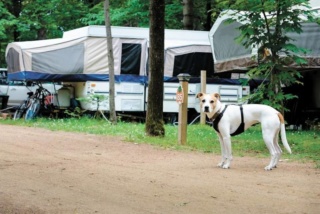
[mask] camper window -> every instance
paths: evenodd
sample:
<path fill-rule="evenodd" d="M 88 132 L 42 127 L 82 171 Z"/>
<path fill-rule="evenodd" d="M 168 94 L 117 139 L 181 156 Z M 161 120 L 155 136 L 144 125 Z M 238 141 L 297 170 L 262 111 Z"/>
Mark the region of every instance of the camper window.
<path fill-rule="evenodd" d="M 207 72 L 207 77 L 212 77 L 214 72 L 214 68 L 213 67 L 214 65 L 212 55 L 211 53 L 206 53 L 196 52 L 198 53 L 193 53 L 183 54 L 175 57 L 174 61 L 174 65 L 173 76 L 177 76 L 181 73 L 188 73 L 193 77 L 200 77 L 200 71 L 202 70 L 206 70 Z"/>
<path fill-rule="evenodd" d="M 6 85 L 7 83 L 7 71 L 3 69 L 0 69 L 0 85 Z"/>
<path fill-rule="evenodd" d="M 139 75 L 140 71 L 141 53 L 141 44 L 135 44 L 127 43 L 123 43 L 122 45 L 122 49 L 121 68 L 121 74 L 128 74 L 135 75 Z"/>

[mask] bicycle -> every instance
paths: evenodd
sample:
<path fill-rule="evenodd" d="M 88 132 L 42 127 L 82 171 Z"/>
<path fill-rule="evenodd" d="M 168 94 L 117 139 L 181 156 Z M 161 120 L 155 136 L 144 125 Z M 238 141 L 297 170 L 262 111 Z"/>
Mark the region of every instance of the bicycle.
<path fill-rule="evenodd" d="M 33 119 L 41 112 L 48 111 L 48 112 L 52 111 L 54 107 L 53 104 L 53 97 L 49 91 L 43 87 L 42 87 L 41 83 L 37 83 L 39 87 L 37 88 L 35 93 L 30 100 L 30 104 L 28 107 L 27 112 L 26 110 L 25 120 L 29 120 Z"/>
<path fill-rule="evenodd" d="M 27 93 L 28 96 L 26 100 L 24 100 L 16 110 L 14 114 L 13 120 L 17 120 L 21 118 L 24 114 L 30 105 L 30 100 L 34 93 L 32 91 Z"/>

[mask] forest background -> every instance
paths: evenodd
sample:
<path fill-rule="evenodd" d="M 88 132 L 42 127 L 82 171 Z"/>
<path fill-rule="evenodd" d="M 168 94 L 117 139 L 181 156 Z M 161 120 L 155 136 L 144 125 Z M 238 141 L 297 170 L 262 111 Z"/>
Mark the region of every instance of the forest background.
<path fill-rule="evenodd" d="M 0 3 L 0 67 L 6 68 L 5 55 L 5 50 L 8 43 L 15 41 L 27 41 L 57 38 L 61 38 L 64 31 L 65 31 L 89 25 L 104 25 L 104 13 L 103 0 L 53 0 L 49 1 L 45 0 L 2 0 Z M 195 1 L 189 0 L 165 0 L 165 28 L 170 29 L 210 30 L 212 23 L 212 12 L 215 2 L 214 0 Z M 149 0 L 112 0 L 110 3 L 110 9 L 111 25 L 116 26 L 143 27 L 149 27 Z M 190 18 L 184 20 L 191 21 L 188 23 L 183 22 L 184 16 Z"/>

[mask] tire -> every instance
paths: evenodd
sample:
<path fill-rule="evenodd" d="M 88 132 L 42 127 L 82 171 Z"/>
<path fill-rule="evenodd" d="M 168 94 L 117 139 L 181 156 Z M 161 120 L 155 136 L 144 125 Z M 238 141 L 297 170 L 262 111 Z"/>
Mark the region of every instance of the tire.
<path fill-rule="evenodd" d="M 33 119 L 38 115 L 40 108 L 40 102 L 37 98 L 35 101 L 34 99 L 29 107 L 26 112 L 25 119 L 27 121 Z"/>
<path fill-rule="evenodd" d="M 172 125 L 177 125 L 178 119 L 178 114 L 174 113 L 170 113 L 169 115 L 168 113 L 168 123 Z"/>
<path fill-rule="evenodd" d="M 26 104 L 24 101 L 15 112 L 14 115 L 13 120 L 17 120 L 21 118 L 26 110 L 27 108 Z"/>

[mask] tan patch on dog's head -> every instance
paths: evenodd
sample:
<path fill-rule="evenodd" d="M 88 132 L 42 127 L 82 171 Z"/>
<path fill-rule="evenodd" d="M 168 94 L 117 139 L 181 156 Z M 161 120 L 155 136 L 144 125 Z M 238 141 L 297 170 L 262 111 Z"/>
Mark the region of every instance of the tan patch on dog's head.
<path fill-rule="evenodd" d="M 196 98 L 201 98 L 204 94 L 200 92 L 200 94 L 199 92 L 196 96 Z"/>
<path fill-rule="evenodd" d="M 219 93 L 213 93 L 212 96 L 213 96 L 219 100 L 221 99 L 219 98 L 221 98 Z"/>
<path fill-rule="evenodd" d="M 200 106 L 202 111 L 206 113 L 209 113 L 213 111 L 216 107 L 217 100 L 220 100 L 220 95 L 218 93 L 208 94 L 202 93 L 198 93 L 195 97 L 200 99 Z"/>

